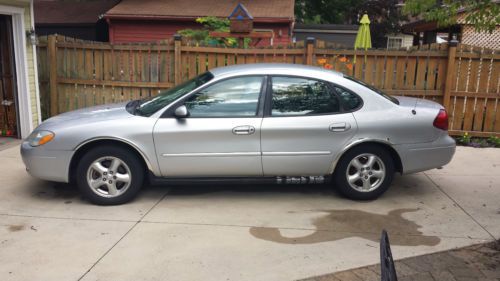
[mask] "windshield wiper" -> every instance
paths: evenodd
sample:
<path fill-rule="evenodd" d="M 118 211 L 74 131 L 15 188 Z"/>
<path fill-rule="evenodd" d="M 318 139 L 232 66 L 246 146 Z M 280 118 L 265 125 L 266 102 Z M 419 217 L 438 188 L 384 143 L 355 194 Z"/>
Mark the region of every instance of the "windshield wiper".
<path fill-rule="evenodd" d="M 139 99 L 137 100 L 133 100 L 126 104 L 126 110 L 130 112 L 132 114 L 137 116 L 138 108 L 142 103 L 143 102 Z"/>

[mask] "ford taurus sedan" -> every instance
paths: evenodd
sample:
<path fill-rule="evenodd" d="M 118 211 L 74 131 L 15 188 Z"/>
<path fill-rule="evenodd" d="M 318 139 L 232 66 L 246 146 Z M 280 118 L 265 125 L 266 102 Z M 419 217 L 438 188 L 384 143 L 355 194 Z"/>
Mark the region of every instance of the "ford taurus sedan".
<path fill-rule="evenodd" d="M 455 151 L 455 142 L 447 133 L 448 120 L 447 113 L 441 105 L 431 101 L 407 97 L 391 96 L 349 76 L 319 68 L 285 64 L 252 64 L 213 69 L 154 97 L 122 103 L 88 108 L 65 113 L 46 120 L 22 143 L 21 153 L 28 172 L 38 178 L 51 181 L 77 183 L 82 194 L 95 204 L 120 204 L 133 199 L 147 180 L 156 184 L 183 181 L 236 181 L 249 180 L 282 184 L 306 184 L 329 182 L 348 198 L 362 200 L 377 198 L 389 188 L 395 172 L 406 174 L 437 168 L 449 163 Z"/>

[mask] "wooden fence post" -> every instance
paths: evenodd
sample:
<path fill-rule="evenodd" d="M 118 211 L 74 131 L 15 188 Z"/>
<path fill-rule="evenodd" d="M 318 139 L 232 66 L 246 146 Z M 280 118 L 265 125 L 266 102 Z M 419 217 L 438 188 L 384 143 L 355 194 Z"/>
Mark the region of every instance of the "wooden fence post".
<path fill-rule="evenodd" d="M 306 42 L 306 64 L 309 65 L 313 65 L 314 50 L 315 38 L 313 37 L 307 37 Z"/>
<path fill-rule="evenodd" d="M 50 100 L 50 116 L 54 116 L 58 114 L 58 104 L 57 81 L 57 45 L 56 47 L 57 39 L 57 35 L 48 35 L 48 45 L 49 67 L 49 78 Z"/>
<path fill-rule="evenodd" d="M 182 38 L 180 34 L 175 34 L 174 37 L 174 81 L 175 85 L 178 85 L 181 81 L 182 77 L 181 64 L 181 40 Z"/>
<path fill-rule="evenodd" d="M 445 84 L 443 98 L 443 104 L 446 110 L 449 111 L 451 93 L 451 89 L 453 85 L 453 78 L 455 75 L 455 64 L 456 50 L 458 43 L 459 42 L 455 39 L 454 39 L 449 42 L 448 49 L 448 58 Z"/>

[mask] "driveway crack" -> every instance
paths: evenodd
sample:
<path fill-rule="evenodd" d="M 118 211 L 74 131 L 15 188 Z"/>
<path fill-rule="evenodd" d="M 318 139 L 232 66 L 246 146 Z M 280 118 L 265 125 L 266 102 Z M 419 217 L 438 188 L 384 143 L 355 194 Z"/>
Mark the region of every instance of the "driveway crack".
<path fill-rule="evenodd" d="M 170 190 L 167 190 L 163 196 L 146 212 L 145 213 L 140 219 L 136 221 L 134 225 L 107 250 L 83 275 L 79 278 L 78 277 L 78 281 L 82 280 L 104 257 L 117 245 L 135 228 L 138 224 L 142 222 L 145 217 L 167 196 Z"/>
<path fill-rule="evenodd" d="M 439 190 L 446 196 L 457 206 L 472 220 L 481 228 L 491 237 L 493 241 L 497 241 L 496 240 L 495 236 L 491 233 L 481 224 L 468 212 L 452 197 L 443 190 L 428 174 L 424 172 L 423 174 L 435 185 L 438 190 Z"/>

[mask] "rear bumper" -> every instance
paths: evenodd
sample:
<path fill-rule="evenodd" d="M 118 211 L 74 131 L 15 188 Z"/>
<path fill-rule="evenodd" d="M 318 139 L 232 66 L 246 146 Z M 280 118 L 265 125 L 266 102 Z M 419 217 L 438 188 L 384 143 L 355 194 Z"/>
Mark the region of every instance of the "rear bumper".
<path fill-rule="evenodd" d="M 59 182 L 69 182 L 68 175 L 69 164 L 74 151 L 52 150 L 46 150 L 43 146 L 37 147 L 33 147 L 28 144 L 28 142 L 23 142 L 21 146 L 21 155 L 27 171 L 32 176 L 40 179 Z"/>
<path fill-rule="evenodd" d="M 403 170 L 403 174 L 414 173 L 441 167 L 449 163 L 454 155 L 456 148 L 455 140 L 447 134 L 444 134 L 434 142 L 428 143 L 397 145 L 394 147 L 398 152 L 402 162 Z"/>

